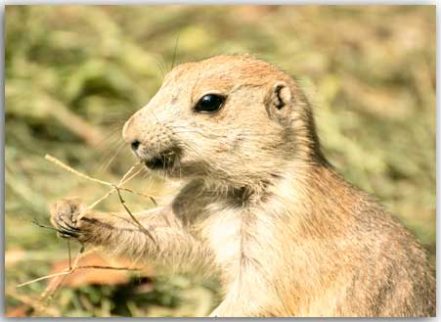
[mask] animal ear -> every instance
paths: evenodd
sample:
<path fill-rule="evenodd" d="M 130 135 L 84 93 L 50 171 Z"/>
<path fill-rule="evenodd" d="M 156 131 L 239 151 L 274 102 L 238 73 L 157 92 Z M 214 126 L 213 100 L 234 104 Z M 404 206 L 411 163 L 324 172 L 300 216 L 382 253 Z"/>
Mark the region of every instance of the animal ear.
<path fill-rule="evenodd" d="M 282 122 L 288 118 L 291 113 L 292 108 L 293 104 L 292 99 L 292 92 L 290 87 L 285 82 L 279 81 L 273 84 L 265 99 L 265 107 L 267 112 L 270 119 L 280 122 Z"/>

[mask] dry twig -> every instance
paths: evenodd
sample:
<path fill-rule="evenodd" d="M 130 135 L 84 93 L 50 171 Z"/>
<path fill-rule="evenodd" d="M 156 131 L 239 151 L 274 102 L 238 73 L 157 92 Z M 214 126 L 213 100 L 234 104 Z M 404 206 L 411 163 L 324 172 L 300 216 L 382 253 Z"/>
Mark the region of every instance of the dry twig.
<path fill-rule="evenodd" d="M 132 174 L 133 171 L 136 167 L 136 165 L 131 167 L 122 178 L 117 185 L 112 183 L 92 177 L 72 168 L 53 156 L 46 154 L 45 159 L 51 162 L 69 172 L 82 178 L 93 182 L 112 187 L 110 191 L 87 207 L 87 209 L 91 209 L 97 206 L 100 202 L 104 200 L 117 190 L 121 190 L 133 193 L 137 195 L 142 196 L 148 198 L 156 205 L 157 205 L 156 201 L 154 197 L 137 192 L 127 188 L 124 188 L 123 185 L 130 181 L 140 173 L 141 169 Z"/>
<path fill-rule="evenodd" d="M 136 165 L 131 167 L 117 184 L 115 184 L 89 176 L 74 169 L 51 155 L 45 155 L 45 159 L 51 162 L 69 172 L 86 180 L 108 186 L 112 188 L 104 195 L 88 206 L 87 210 L 92 209 L 116 191 L 123 207 L 130 217 L 142 231 L 154 241 L 155 241 L 152 235 L 142 225 L 130 211 L 121 195 L 121 191 L 125 191 L 149 198 L 156 206 L 156 200 L 152 197 L 123 187 L 123 185 L 133 179 L 141 170 L 135 171 Z M 64 271 L 43 276 L 17 285 L 18 288 L 40 281 L 54 278 L 48 285 L 41 295 L 39 303 L 53 296 L 68 275 L 80 269 L 100 269 L 115 270 L 138 271 L 141 269 L 139 268 L 104 266 L 91 265 L 79 266 L 78 265 L 79 260 L 86 254 L 84 251 L 84 246 L 82 246 L 79 252 L 73 261 L 71 259 L 71 248 L 68 240 L 68 247 L 69 267 Z M 38 226 L 56 230 L 55 228 L 42 225 L 35 221 Z"/>
<path fill-rule="evenodd" d="M 46 154 L 44 158 L 69 172 L 74 174 L 80 177 L 90 181 L 112 187 L 113 188 L 109 191 L 102 197 L 97 200 L 87 207 L 88 210 L 92 209 L 99 203 L 108 197 L 114 192 L 116 191 L 118 195 L 120 202 L 127 213 L 140 229 L 144 233 L 151 239 L 155 242 L 154 238 L 136 218 L 127 206 L 124 199 L 122 198 L 120 190 L 128 191 L 139 195 L 141 194 L 126 188 L 122 188 L 122 186 L 136 176 L 142 170 L 140 169 L 134 173 L 131 173 L 136 169 L 136 165 L 131 167 L 124 175 L 117 185 L 98 179 L 92 177 L 80 172 L 65 164 L 51 155 Z M 79 215 L 78 219 L 80 219 L 84 216 L 85 212 Z M 152 200 L 154 201 L 154 197 L 148 196 Z"/>

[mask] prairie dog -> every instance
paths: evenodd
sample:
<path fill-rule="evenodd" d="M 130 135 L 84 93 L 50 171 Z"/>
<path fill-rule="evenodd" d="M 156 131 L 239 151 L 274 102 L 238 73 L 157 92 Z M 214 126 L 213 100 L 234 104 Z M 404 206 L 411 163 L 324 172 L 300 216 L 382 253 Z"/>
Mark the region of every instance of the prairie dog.
<path fill-rule="evenodd" d="M 133 115 L 124 125 L 123 136 L 137 157 L 149 168 L 186 181 L 186 185 L 168 205 L 141 213 L 137 217 L 154 238 L 156 243 L 124 215 L 119 216 L 88 211 L 80 221 L 76 218 L 83 210 L 80 200 L 63 199 L 51 206 L 51 221 L 65 237 L 77 239 L 87 244 L 100 245 L 112 252 L 184 267 L 196 267 L 210 273 L 219 274 L 223 290 L 223 301 L 210 315 L 219 317 L 316 316 L 435 316 L 435 280 L 433 270 L 422 247 L 410 233 L 367 194 L 348 183 L 333 169 L 322 153 L 315 129 L 311 107 L 295 81 L 275 66 L 247 55 L 228 56 L 224 55 L 177 66 L 165 78 L 162 86 L 147 105 Z"/>

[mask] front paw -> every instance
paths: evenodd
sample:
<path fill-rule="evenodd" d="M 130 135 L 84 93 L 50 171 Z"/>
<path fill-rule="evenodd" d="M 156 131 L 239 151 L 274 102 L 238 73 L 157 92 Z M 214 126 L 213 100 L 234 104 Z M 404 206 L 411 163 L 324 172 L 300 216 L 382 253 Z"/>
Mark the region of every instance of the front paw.
<path fill-rule="evenodd" d="M 58 231 L 59 236 L 63 238 L 67 238 L 76 239 L 81 241 L 84 240 L 85 232 L 82 228 L 82 222 L 81 217 L 83 212 L 86 211 L 86 207 L 80 200 L 76 199 L 63 199 L 56 202 L 50 206 L 51 223 Z"/>

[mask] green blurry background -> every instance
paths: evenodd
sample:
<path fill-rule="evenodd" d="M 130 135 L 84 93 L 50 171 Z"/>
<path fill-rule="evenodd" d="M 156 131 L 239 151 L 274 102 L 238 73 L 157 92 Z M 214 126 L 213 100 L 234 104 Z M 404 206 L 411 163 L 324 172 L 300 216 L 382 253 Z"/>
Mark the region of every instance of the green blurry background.
<path fill-rule="evenodd" d="M 319 134 L 328 158 L 347 179 L 376 196 L 414 232 L 434 256 L 435 246 L 435 6 L 374 7 L 266 6 L 7 6 L 6 11 L 6 305 L 9 316 L 44 315 L 79 316 L 190 316 L 207 314 L 219 300 L 215 281 L 201 280 L 186 276 L 158 276 L 160 272 L 142 275 L 125 273 L 131 279 L 118 283 L 107 270 L 98 272 L 108 280 L 104 283 L 87 282 L 79 287 L 65 285 L 51 300 L 40 305 L 38 297 L 47 285 L 47 280 L 16 289 L 17 284 L 53 272 L 54 266 L 67 258 L 66 242 L 57 238 L 53 231 L 35 226 L 32 221 L 48 224 L 48 203 L 68 195 L 77 195 L 90 204 L 107 190 L 61 170 L 42 158 L 48 152 L 78 169 L 101 179 L 117 182 L 135 160 L 120 139 L 120 129 L 128 116 L 146 103 L 159 87 L 164 74 L 169 71 L 176 55 L 176 63 L 200 59 L 222 53 L 250 53 L 276 64 L 292 75 L 300 78 L 315 107 Z M 166 194 L 173 189 L 156 177 L 140 176 L 128 185 L 137 190 L 157 196 Z M 152 206 L 150 201 L 126 193 L 127 203 L 133 211 Z M 114 195 L 101 205 L 101 209 L 122 210 Z"/>

